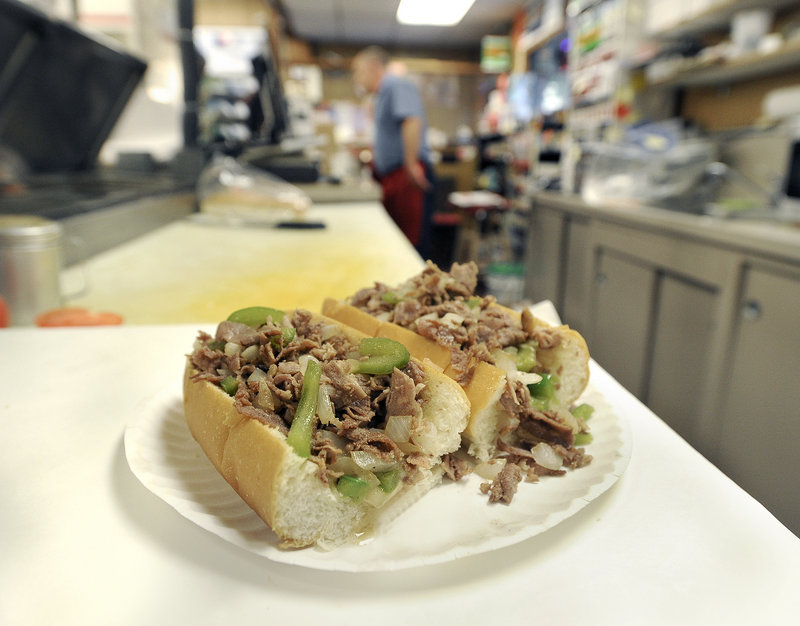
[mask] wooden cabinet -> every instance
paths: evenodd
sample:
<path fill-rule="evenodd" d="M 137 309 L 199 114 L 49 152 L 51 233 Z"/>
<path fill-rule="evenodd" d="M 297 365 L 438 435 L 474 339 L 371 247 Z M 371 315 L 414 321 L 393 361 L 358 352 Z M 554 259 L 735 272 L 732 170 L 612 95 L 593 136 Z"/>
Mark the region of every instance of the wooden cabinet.
<path fill-rule="evenodd" d="M 786 259 L 766 245 L 757 250 L 735 245 L 732 237 L 717 236 L 715 241 L 695 235 L 692 226 L 708 227 L 701 217 L 679 216 L 680 228 L 662 228 L 632 216 L 610 215 L 574 201 L 534 202 L 530 241 L 537 254 L 530 254 L 526 294 L 531 300 L 552 299 L 565 321 L 585 335 L 593 358 L 696 448 L 774 512 L 793 531 L 800 534 L 800 465 L 794 460 L 800 446 L 800 388 L 796 383 L 800 369 L 800 255 L 785 247 Z"/>

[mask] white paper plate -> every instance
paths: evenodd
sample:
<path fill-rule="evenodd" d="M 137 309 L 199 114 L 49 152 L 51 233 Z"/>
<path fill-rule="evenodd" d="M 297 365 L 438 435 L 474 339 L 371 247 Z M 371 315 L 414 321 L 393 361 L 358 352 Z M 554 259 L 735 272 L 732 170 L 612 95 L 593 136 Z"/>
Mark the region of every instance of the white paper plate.
<path fill-rule="evenodd" d="M 589 465 L 559 477 L 544 477 L 537 483 L 521 483 L 512 503 L 491 505 L 479 491 L 480 477 L 472 475 L 456 483 L 445 480 L 387 526 L 376 531 L 371 538 L 357 545 L 346 545 L 329 552 L 316 548 L 289 550 L 279 549 L 279 540 L 220 476 L 192 437 L 185 423 L 180 390 L 169 390 L 141 408 L 139 420 L 127 427 L 125 434 L 125 449 L 128 462 L 133 472 L 145 486 L 194 523 L 236 545 L 275 561 L 318 569 L 356 572 L 394 570 L 445 562 L 515 544 L 542 532 L 576 513 L 614 484 L 627 467 L 631 450 L 630 429 L 626 419 L 614 414 L 600 392 L 589 387 L 582 400 L 596 407 L 590 424 L 594 440 L 586 449 L 594 458 Z"/>

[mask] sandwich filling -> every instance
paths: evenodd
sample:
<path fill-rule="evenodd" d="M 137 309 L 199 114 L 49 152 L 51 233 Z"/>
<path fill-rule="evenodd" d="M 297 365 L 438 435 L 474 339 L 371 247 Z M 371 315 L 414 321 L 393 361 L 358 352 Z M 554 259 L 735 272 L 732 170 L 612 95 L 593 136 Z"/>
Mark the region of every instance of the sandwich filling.
<path fill-rule="evenodd" d="M 414 441 L 414 433 L 422 418 L 425 373 L 420 363 L 414 359 L 397 343 L 381 340 L 366 347 L 353 342 L 335 324 L 314 320 L 310 312 L 297 309 L 290 317 L 277 310 L 255 307 L 237 313 L 218 325 L 215 335 L 199 332 L 190 360 L 196 371 L 193 378 L 218 385 L 231 396 L 238 412 L 283 433 L 298 453 L 317 465 L 319 478 L 346 496 L 380 506 L 396 491 L 399 483 L 417 483 L 439 459 L 425 453 Z M 300 420 L 307 421 L 301 428 L 307 432 L 306 454 L 293 442 L 302 437 Z M 262 314 L 253 316 L 255 309 Z"/>
<path fill-rule="evenodd" d="M 449 273 L 429 261 L 422 272 L 396 287 L 379 283 L 359 291 L 348 300 L 349 304 L 377 318 L 409 329 L 449 349 L 451 366 L 457 382 L 468 385 L 479 363 L 486 362 L 501 368 L 506 372 L 506 385 L 499 402 L 506 417 L 497 441 L 494 456 L 489 462 L 476 465 L 462 455 L 448 455 L 443 464 L 447 476 L 455 480 L 474 470 L 492 481 L 482 484 L 482 490 L 489 495 L 491 501 L 510 503 L 521 480 L 533 482 L 540 476 L 565 474 L 564 468 L 578 468 L 590 462 L 591 458 L 579 445 L 591 441 L 586 421 L 591 414 L 590 406 L 570 407 L 561 405 L 556 398 L 560 372 L 547 372 L 536 359 L 537 351 L 558 348 L 564 338 L 560 328 L 535 326 L 529 310 L 522 312 L 522 322 L 497 305 L 493 296 L 476 296 L 478 269 L 475 263 L 453 264 Z"/>

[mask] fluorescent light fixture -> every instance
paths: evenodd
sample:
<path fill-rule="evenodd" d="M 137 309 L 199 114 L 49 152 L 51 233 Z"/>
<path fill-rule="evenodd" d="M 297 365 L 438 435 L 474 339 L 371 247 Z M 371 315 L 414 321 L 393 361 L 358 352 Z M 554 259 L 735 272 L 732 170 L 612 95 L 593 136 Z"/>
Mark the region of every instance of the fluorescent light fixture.
<path fill-rule="evenodd" d="M 396 13 L 397 21 L 403 24 L 418 25 L 452 26 L 461 21 L 476 0 L 401 0 Z"/>

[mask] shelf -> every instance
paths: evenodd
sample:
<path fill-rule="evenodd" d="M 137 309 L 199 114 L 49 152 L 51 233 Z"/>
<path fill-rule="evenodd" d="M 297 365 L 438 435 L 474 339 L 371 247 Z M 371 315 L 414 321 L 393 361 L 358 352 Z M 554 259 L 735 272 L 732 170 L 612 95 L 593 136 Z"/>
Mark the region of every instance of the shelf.
<path fill-rule="evenodd" d="M 688 36 L 697 36 L 711 32 L 725 30 L 729 28 L 732 16 L 738 11 L 752 9 L 769 9 L 777 11 L 797 5 L 797 0 L 735 0 L 713 6 L 697 15 L 687 17 L 679 23 L 664 30 L 652 34 L 656 38 L 662 40 L 676 39 Z"/>
<path fill-rule="evenodd" d="M 756 53 L 741 56 L 728 62 L 718 63 L 697 63 L 687 62 L 686 66 L 671 77 L 649 83 L 650 87 L 684 87 L 715 86 L 745 81 L 755 78 L 772 75 L 795 69 L 800 69 L 800 41 L 793 41 L 772 54 L 764 55 Z"/>

